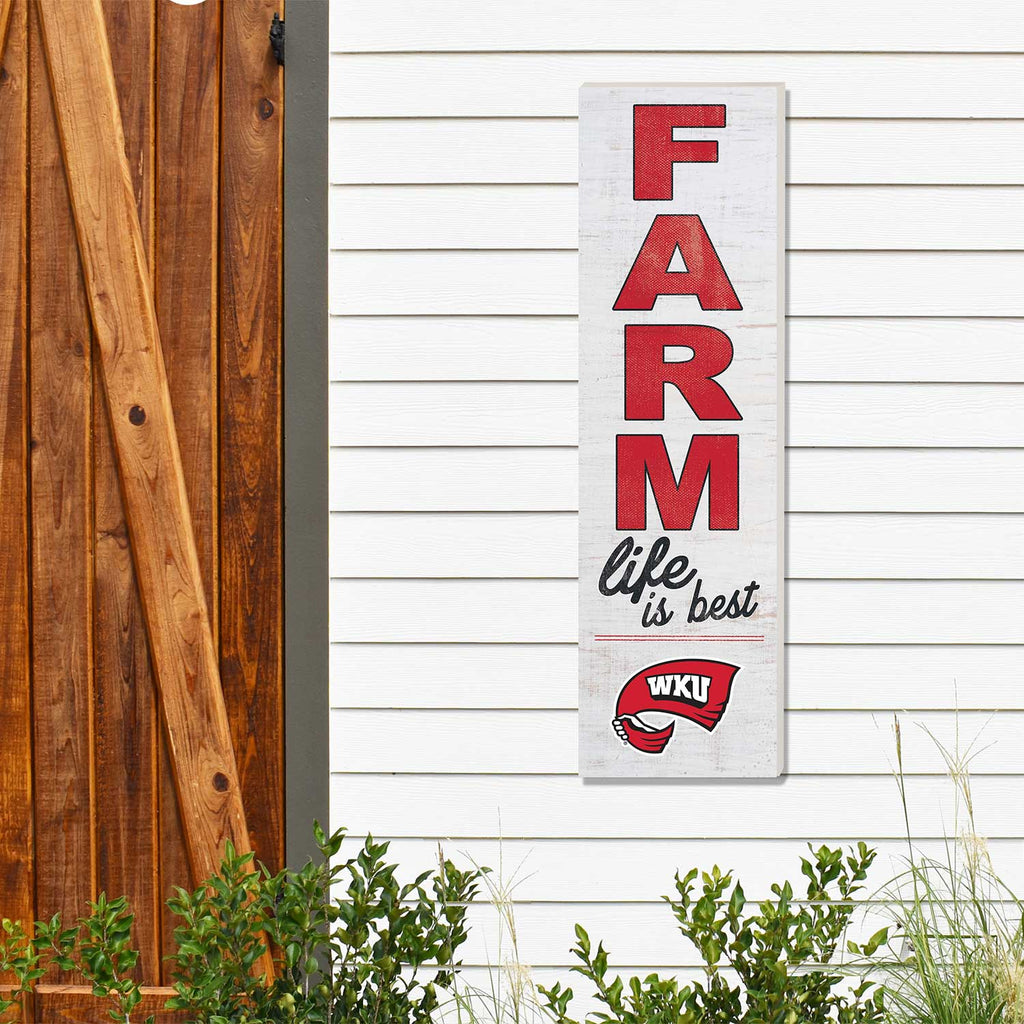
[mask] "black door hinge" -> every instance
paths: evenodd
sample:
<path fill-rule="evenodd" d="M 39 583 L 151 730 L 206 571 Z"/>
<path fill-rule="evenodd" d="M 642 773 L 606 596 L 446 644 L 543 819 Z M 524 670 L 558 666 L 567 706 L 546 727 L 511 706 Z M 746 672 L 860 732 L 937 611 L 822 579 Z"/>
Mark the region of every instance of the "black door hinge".
<path fill-rule="evenodd" d="M 279 65 L 284 65 L 285 49 L 285 23 L 275 11 L 269 33 L 269 37 L 271 49 L 276 60 Z"/>

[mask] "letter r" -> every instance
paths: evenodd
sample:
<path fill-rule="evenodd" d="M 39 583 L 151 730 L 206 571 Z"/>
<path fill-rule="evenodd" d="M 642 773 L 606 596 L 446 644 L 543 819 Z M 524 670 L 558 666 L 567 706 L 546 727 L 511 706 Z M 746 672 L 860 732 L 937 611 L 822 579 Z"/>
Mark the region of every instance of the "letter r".
<path fill-rule="evenodd" d="M 667 325 L 646 324 L 625 326 L 625 419 L 630 420 L 664 420 L 664 386 L 669 383 L 677 389 L 700 420 L 742 420 L 741 415 L 724 388 L 714 379 L 728 368 L 733 358 L 733 346 L 727 334 L 716 328 L 704 325 Z M 685 361 L 665 361 L 665 349 L 675 346 L 689 348 L 694 355 Z"/>

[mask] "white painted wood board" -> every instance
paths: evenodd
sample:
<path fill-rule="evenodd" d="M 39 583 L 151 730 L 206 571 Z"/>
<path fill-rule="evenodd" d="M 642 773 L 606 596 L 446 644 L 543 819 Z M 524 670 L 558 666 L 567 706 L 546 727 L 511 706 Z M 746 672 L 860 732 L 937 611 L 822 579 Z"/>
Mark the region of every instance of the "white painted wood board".
<path fill-rule="evenodd" d="M 375 447 L 334 447 L 330 453 L 331 508 L 336 511 L 527 511 L 575 511 L 578 507 L 576 456 L 574 447 Z M 786 451 L 787 510 L 801 512 L 1024 513 L 1024 451 L 1019 448 L 905 448 L 792 448 Z"/>
<path fill-rule="evenodd" d="M 577 641 L 577 585 L 575 580 L 443 579 L 336 579 L 331 582 L 331 637 L 337 642 L 569 643 Z M 787 619 L 786 640 L 791 643 L 902 644 L 1024 644 L 1024 582 L 997 580 L 792 580 L 786 586 Z"/>
<path fill-rule="evenodd" d="M 384 382 L 331 384 L 331 444 L 345 446 L 569 446 L 577 444 L 577 385 L 563 382 L 401 383 Z M 865 447 L 1024 448 L 1024 383 L 795 382 L 786 386 L 787 444 L 792 447 Z"/>
<path fill-rule="evenodd" d="M 541 393 L 527 385 L 575 381 L 577 353 L 575 312 L 538 311 L 536 275 L 524 263 L 489 262 L 504 251 L 574 249 L 577 94 L 581 81 L 787 80 L 790 248 L 827 262 L 812 287 L 858 305 L 789 317 L 790 413 L 801 426 L 786 454 L 788 510 L 836 515 L 969 514 L 978 518 L 950 569 L 960 580 L 793 581 L 791 615 L 818 641 L 789 644 L 786 701 L 791 712 L 1021 708 L 1023 598 L 1012 580 L 992 580 L 991 516 L 1024 513 L 1024 456 L 1019 271 L 1024 79 L 1016 4 L 935 9 L 922 21 L 918 5 L 745 11 L 751 17 L 723 20 L 718 7 L 698 5 L 684 32 L 675 7 L 598 2 L 591 19 L 562 4 L 422 7 L 332 1 L 332 237 L 335 248 L 390 250 L 413 261 L 374 263 L 361 294 L 382 312 L 332 318 L 331 378 L 356 384 L 332 389 L 331 497 L 336 512 L 573 512 L 578 505 L 573 391 Z M 439 762 L 439 774 L 347 774 L 333 779 L 335 820 L 382 836 L 399 823 L 395 856 L 411 870 L 432 861 L 436 837 L 476 829 L 447 844 L 495 865 L 502 832 L 508 865 L 529 852 L 528 881 L 519 891 L 525 959 L 538 964 L 536 979 L 569 981 L 571 926 L 578 919 L 614 943 L 613 961 L 685 974 L 675 940 L 645 966 L 643 936 L 666 911 L 655 903 L 678 866 L 734 864 L 752 894 L 791 871 L 805 839 L 863 838 L 883 844 L 883 858 L 900 847 L 894 783 L 884 777 L 842 774 L 786 780 L 818 784 L 789 800 L 756 783 L 723 798 L 745 835 L 658 836 L 700 800 L 691 783 L 669 786 L 638 807 L 651 825 L 627 838 L 633 811 L 577 786 L 551 817 L 536 774 L 462 776 Z M 576 705 L 571 580 L 483 580 L 486 533 L 473 526 L 469 579 L 336 580 L 334 609 L 353 608 L 346 630 L 334 622 L 331 704 L 341 707 L 569 711 Z M 980 778 L 981 823 L 998 865 L 1020 887 L 1019 774 Z M 926 544 L 900 546 L 899 526 L 886 519 L 863 556 L 897 572 L 939 573 L 948 547 L 932 526 L 937 556 L 928 564 Z M 440 268 L 443 276 L 488 258 L 462 279 L 469 301 L 449 312 L 407 298 L 438 252 L 478 250 Z M 915 827 L 938 834 L 951 807 L 938 779 L 914 780 Z M 865 268 L 861 283 L 888 276 L 906 288 L 883 307 L 846 291 L 848 256 Z M 498 643 L 468 621 L 458 629 L 461 601 L 490 602 L 503 621 Z M 954 286 L 968 256 L 987 261 L 976 272 L 995 284 L 978 302 Z M 823 621 L 801 588 L 836 587 L 845 620 Z M 586 905 L 640 900 L 653 916 L 589 915 Z M 507 303 L 495 314 L 485 276 L 496 267 L 508 269 Z M 841 574 L 851 555 L 818 546 L 828 574 Z M 533 421 L 528 432 L 495 406 L 503 402 Z M 397 267 L 410 276 L 393 288 L 379 274 Z M 476 921 L 493 949 L 494 931 L 486 910 Z M 413 572 L 404 555 L 380 571 Z M 535 900 L 548 902 L 551 914 L 528 917 Z M 347 749 L 347 733 L 331 731 L 337 754 Z M 520 560 L 524 551 L 505 545 L 503 558 Z M 853 519 L 851 545 L 867 541 Z M 478 942 L 472 960 L 494 959 Z M 551 839 L 556 826 L 576 836 Z"/>
<path fill-rule="evenodd" d="M 331 122 L 330 180 L 335 184 L 438 183 L 571 183 L 577 180 L 577 127 L 575 117 L 537 118 L 480 118 L 336 119 Z M 794 119 L 787 124 L 788 157 L 787 181 L 792 184 L 826 184 L 1007 185 L 1024 183 L 1024 125 L 1020 120 L 922 119 L 864 119 Z"/>
<path fill-rule="evenodd" d="M 331 646 L 332 706 L 338 708 L 438 708 L 450 710 L 498 709 L 573 709 L 577 708 L 576 645 L 569 643 L 517 644 L 404 642 L 386 644 L 347 642 Z M 1014 645 L 830 644 L 789 644 L 786 656 L 786 707 L 791 710 L 838 710 L 903 711 L 1024 709 L 1024 649 Z M 390 680 L 386 691 L 377 684 L 380 674 Z"/>
<path fill-rule="evenodd" d="M 576 578 L 578 523 L 575 513 L 334 513 L 331 520 L 331 577 L 396 578 L 473 578 L 477 577 Z M 790 579 L 1024 579 L 1024 516 L 992 514 L 834 514 L 794 512 L 786 516 L 786 576 Z"/>
<path fill-rule="evenodd" d="M 333 249 L 575 249 L 577 245 L 577 187 L 572 184 L 510 184 L 472 185 L 439 184 L 435 185 L 335 185 L 331 191 Z M 787 247 L 791 250 L 991 250 L 1024 248 L 1024 190 L 1018 186 L 792 185 L 787 187 Z"/>
<path fill-rule="evenodd" d="M 747 0 L 727 17 L 713 0 L 688 2 L 684 17 L 673 0 L 652 0 L 639 8 L 629 0 L 516 0 L 483 0 L 467 8 L 443 0 L 395 0 L 386 6 L 359 0 L 332 0 L 331 49 L 337 52 L 465 51 L 684 50 L 755 51 L 806 50 L 818 51 L 949 52 L 1003 52 L 1024 50 L 1024 34 L 1014 0 L 988 0 L 972 6 L 944 4 L 923 17 L 916 0 L 869 0 L 856 6 L 822 5 L 803 0 L 788 0 L 768 6 Z"/>
<path fill-rule="evenodd" d="M 912 53 L 621 51 L 614 52 L 502 52 L 338 53 L 332 56 L 331 116 L 336 117 L 544 117 L 577 115 L 579 83 L 589 81 L 786 81 L 788 114 L 791 118 L 1011 118 L 1024 116 L 1024 69 L 1017 53 Z"/>

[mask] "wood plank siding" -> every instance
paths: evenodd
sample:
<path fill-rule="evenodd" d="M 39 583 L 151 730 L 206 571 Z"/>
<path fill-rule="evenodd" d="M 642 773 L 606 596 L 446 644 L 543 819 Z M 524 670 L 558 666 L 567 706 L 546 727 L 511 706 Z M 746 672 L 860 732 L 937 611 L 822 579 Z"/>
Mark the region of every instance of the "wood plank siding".
<path fill-rule="evenodd" d="M 958 707 L 964 747 L 981 734 L 975 810 L 1006 871 L 1023 864 L 1024 820 L 1018 809 L 1024 632 L 1024 390 L 1024 25 L 1012 0 L 929 10 L 911 2 L 817 5 L 801 0 L 721 6 L 708 0 L 488 0 L 468 5 L 436 0 L 331 0 L 331 603 L 333 823 L 395 840 L 394 852 L 426 868 L 443 838 L 449 851 L 512 871 L 526 859 L 516 894 L 520 953 L 542 982 L 568 981 L 575 921 L 611 942 L 614 964 L 679 969 L 688 954 L 659 901 L 677 867 L 736 866 L 752 896 L 793 869 L 805 841 L 865 837 L 881 846 L 878 883 L 891 867 L 903 826 L 891 770 L 893 712 L 904 712 L 916 830 L 941 835 L 949 790 L 916 720 L 951 741 Z M 777 783 L 581 784 L 576 772 L 576 460 L 577 290 L 577 101 L 582 82 L 786 82 L 788 119 L 787 776 Z M 484 965 L 498 950 L 494 913 L 479 907 L 467 962 Z"/>
<path fill-rule="evenodd" d="M 161 1006 L 174 924 L 162 905 L 174 886 L 193 884 L 167 748 L 132 545 L 98 349 L 89 311 L 37 10 L 25 0 L 14 0 L 0 81 L 0 309 L 0 635 L 0 916 L 76 918 L 100 891 L 128 896 L 136 916 L 137 974 L 147 987 L 147 1009 Z M 102 0 L 129 171 L 152 290 L 202 580 L 255 854 L 275 870 L 283 864 L 283 752 L 281 396 L 281 302 L 283 74 L 267 42 L 271 18 L 284 5 L 248 0 L 181 6 L 169 0 Z M 74 977 L 53 976 L 37 998 L 36 1017 L 45 1021 L 73 1019 L 83 997 Z"/>

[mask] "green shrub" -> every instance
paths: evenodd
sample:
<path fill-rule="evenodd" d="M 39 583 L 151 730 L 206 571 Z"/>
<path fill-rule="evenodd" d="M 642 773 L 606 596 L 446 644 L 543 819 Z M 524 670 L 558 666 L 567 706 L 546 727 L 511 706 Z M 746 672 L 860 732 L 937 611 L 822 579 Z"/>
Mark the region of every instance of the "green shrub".
<path fill-rule="evenodd" d="M 199 1024 L 272 1024 L 295 1021 L 326 1024 L 425 1024 L 439 1004 L 438 990 L 450 987 L 460 963 L 456 953 L 466 940 L 466 904 L 475 897 L 483 870 L 461 871 L 442 858 L 437 868 L 403 884 L 397 877 L 397 866 L 387 862 L 388 843 L 368 839 L 353 858 L 338 859 L 345 833 L 325 834 L 317 825 L 315 834 L 321 857 L 298 870 L 273 875 L 228 845 L 219 873 L 191 892 L 179 888 L 168 905 L 178 919 L 176 953 L 171 957 L 175 994 L 167 1005 Z M 142 997 L 132 974 L 139 958 L 130 941 L 133 920 L 125 899 L 109 900 L 103 894 L 74 928 L 63 929 L 60 917 L 35 924 L 30 935 L 20 924 L 4 919 L 0 928 L 0 972 L 15 978 L 11 998 L 0 1000 L 0 1015 L 24 1012 L 24 998 L 51 967 L 80 973 L 92 987 L 93 995 L 109 1004 L 108 1016 L 121 1024 L 131 1024 Z M 275 975 L 269 980 L 260 970 L 269 952 Z"/>
<path fill-rule="evenodd" d="M 16 1008 L 20 1015 L 23 1011 L 26 997 L 51 966 L 61 970 L 78 972 L 92 986 L 92 995 L 109 1003 L 107 1014 L 111 1020 L 125 1024 L 131 1024 L 131 1015 L 141 1001 L 140 987 L 131 974 L 138 960 L 138 952 L 131 948 L 131 931 L 134 919 L 124 898 L 109 900 L 105 893 L 101 893 L 97 901 L 89 904 L 89 914 L 79 919 L 75 927 L 64 929 L 60 915 L 56 915 L 48 922 L 36 922 L 30 937 L 20 923 L 4 919 L 0 924 L 3 937 L 0 941 L 0 973 L 13 974 L 16 984 L 11 999 L 0 999 L 0 1017 Z"/>
<path fill-rule="evenodd" d="M 676 895 L 666 898 L 682 934 L 696 951 L 703 965 L 704 979 L 686 985 L 655 975 L 625 979 L 609 975 L 608 954 L 602 943 L 595 950 L 585 930 L 577 925 L 574 954 L 580 963 L 572 969 L 589 980 L 603 1009 L 586 1019 L 597 1024 L 871 1024 L 883 1020 L 882 992 L 870 982 L 861 980 L 844 992 L 848 976 L 835 963 L 841 939 L 856 908 L 853 901 L 875 856 L 863 843 L 851 854 L 825 847 L 812 851 L 814 859 L 802 859 L 802 873 L 807 879 L 806 894 L 798 901 L 789 882 L 772 885 L 772 895 L 750 912 L 741 885 L 717 868 L 702 875 L 696 869 L 676 879 Z M 568 1014 L 575 993 L 557 984 L 541 991 L 557 1024 L 578 1024 Z M 883 930 L 862 947 L 853 946 L 858 955 L 873 953 L 887 938 Z"/>
<path fill-rule="evenodd" d="M 344 836 L 340 831 L 329 837 L 317 825 L 316 836 L 322 859 L 272 876 L 263 869 L 251 870 L 251 855 L 240 856 L 229 848 L 219 875 L 191 893 L 179 889 L 168 905 L 182 922 L 175 932 L 178 953 L 172 958 L 176 994 L 168 1005 L 205 1024 L 234 1024 L 299 1020 L 316 1024 L 425 1024 L 439 1004 L 438 989 L 449 987 L 459 963 L 455 954 L 466 938 L 466 904 L 477 894 L 480 871 L 460 871 L 449 860 L 403 885 L 396 876 L 397 867 L 386 860 L 388 844 L 368 838 L 356 857 L 338 860 Z M 276 976 L 269 986 L 257 970 L 269 940 Z"/>
<path fill-rule="evenodd" d="M 7 1015 L 13 1010 L 21 1011 L 24 999 L 31 992 L 35 982 L 45 975 L 47 969 L 43 965 L 43 952 L 38 942 L 26 933 L 22 924 L 5 918 L 0 924 L 0 974 L 12 976 L 14 981 L 9 998 L 0 998 L 0 1018 L 10 1019 Z"/>

